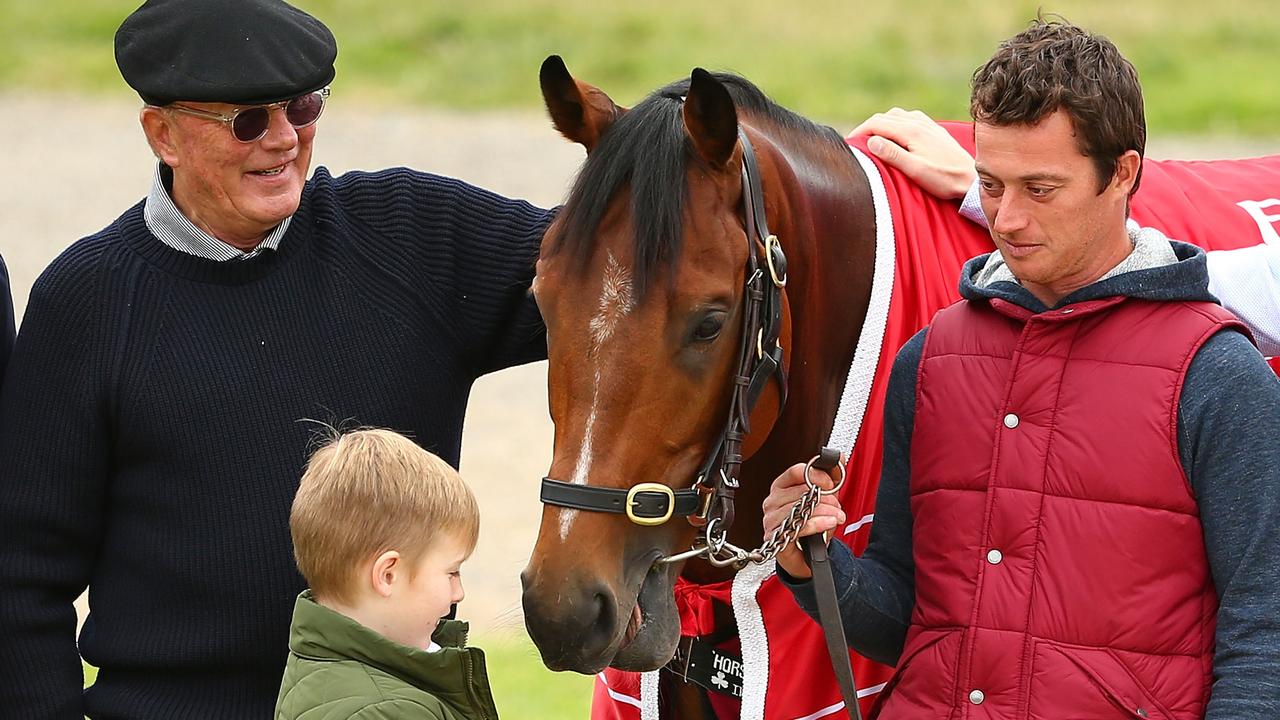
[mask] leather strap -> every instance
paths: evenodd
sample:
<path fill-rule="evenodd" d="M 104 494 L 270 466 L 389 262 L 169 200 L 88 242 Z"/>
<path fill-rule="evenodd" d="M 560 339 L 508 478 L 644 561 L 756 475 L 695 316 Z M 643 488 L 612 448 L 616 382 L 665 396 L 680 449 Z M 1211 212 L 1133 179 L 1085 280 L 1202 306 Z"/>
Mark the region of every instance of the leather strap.
<path fill-rule="evenodd" d="M 582 510 L 623 514 L 627 514 L 627 500 L 632 491 L 627 489 L 606 488 L 566 483 L 544 477 L 539 497 L 543 503 Z M 631 513 L 638 517 L 655 519 L 667 516 L 670 500 L 666 492 L 641 490 L 632 497 Z M 697 513 L 700 503 L 700 494 L 697 490 L 687 489 L 669 492 L 675 497 L 674 507 L 670 508 L 670 517 L 686 517 Z"/>
<path fill-rule="evenodd" d="M 757 239 L 762 241 L 770 234 L 767 223 L 767 215 L 764 205 L 764 195 L 758 165 L 753 148 L 745 132 L 739 127 L 739 139 L 744 149 L 743 165 L 744 177 L 744 213 L 747 224 L 748 240 Z"/>
<path fill-rule="evenodd" d="M 742 461 L 741 450 L 750 429 L 750 413 L 770 378 L 778 379 L 781 400 L 779 414 L 785 402 L 787 391 L 783 352 L 777 342 L 781 328 L 782 286 L 772 281 L 772 275 L 760 263 L 761 251 L 774 269 L 785 273 L 785 254 L 768 229 L 759 167 L 754 149 L 745 132 L 739 127 L 739 138 L 743 151 L 741 172 L 743 187 L 742 198 L 746 239 L 748 244 L 742 337 L 740 341 L 738 369 L 734 376 L 727 425 L 698 473 L 698 484 L 712 494 L 708 517 L 719 518 L 719 531 L 727 533 L 734 520 L 734 507 L 739 471 Z"/>
<path fill-rule="evenodd" d="M 778 370 L 782 362 L 783 351 L 781 347 L 775 347 L 772 352 L 767 352 L 760 361 L 750 381 L 748 388 L 748 405 L 753 407 L 770 379 L 777 376 L 781 385 L 781 405 L 785 405 L 786 399 L 786 388 L 785 377 Z"/>
<path fill-rule="evenodd" d="M 838 602 L 825 538 L 820 534 L 803 537 L 801 541 L 806 561 L 811 569 L 821 625 L 832 665 L 849 717 L 861 720 L 856 687 L 849 655 L 849 648 L 841 620 Z M 835 468 L 840 459 L 838 451 L 823 447 L 818 460 L 812 465 L 817 469 L 830 470 Z"/>

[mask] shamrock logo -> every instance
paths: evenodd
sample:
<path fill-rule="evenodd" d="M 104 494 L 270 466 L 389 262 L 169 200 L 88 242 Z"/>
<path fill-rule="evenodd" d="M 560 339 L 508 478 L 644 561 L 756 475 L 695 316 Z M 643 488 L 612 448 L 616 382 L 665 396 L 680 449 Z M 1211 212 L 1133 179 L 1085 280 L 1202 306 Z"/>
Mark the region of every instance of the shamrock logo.
<path fill-rule="evenodd" d="M 722 691 L 728 687 L 729 683 L 722 672 L 717 672 L 711 679 L 712 684 L 714 685 Z"/>

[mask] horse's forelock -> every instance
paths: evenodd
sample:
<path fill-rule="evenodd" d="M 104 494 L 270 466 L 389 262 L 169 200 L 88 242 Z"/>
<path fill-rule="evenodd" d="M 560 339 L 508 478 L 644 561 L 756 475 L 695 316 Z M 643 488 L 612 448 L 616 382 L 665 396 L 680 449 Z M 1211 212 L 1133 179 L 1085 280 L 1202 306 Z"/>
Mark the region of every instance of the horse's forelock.
<path fill-rule="evenodd" d="M 686 77 L 654 92 L 612 124 L 586 159 L 565 202 L 555 252 L 567 252 L 582 272 L 595 251 L 594 237 L 610 205 L 628 187 L 633 229 L 632 275 L 636 300 L 642 299 L 649 285 L 665 269 L 670 271 L 680 256 L 683 234 L 683 214 L 688 192 L 687 174 L 691 151 L 681 112 L 690 81 Z M 763 117 L 779 127 L 807 132 L 828 140 L 833 133 L 773 103 L 754 84 L 736 75 L 717 73 L 713 76 L 726 86 L 740 112 Z"/>
<path fill-rule="evenodd" d="M 603 135 L 581 168 L 562 212 L 563 216 L 557 251 L 569 253 L 580 268 L 584 268 L 595 251 L 594 237 L 609 207 L 623 191 L 629 191 L 633 229 L 632 270 L 637 297 L 641 297 L 664 259 L 670 265 L 678 257 L 682 230 L 682 217 L 686 187 L 686 140 L 678 96 L 673 98 L 658 91 L 619 118 Z"/>

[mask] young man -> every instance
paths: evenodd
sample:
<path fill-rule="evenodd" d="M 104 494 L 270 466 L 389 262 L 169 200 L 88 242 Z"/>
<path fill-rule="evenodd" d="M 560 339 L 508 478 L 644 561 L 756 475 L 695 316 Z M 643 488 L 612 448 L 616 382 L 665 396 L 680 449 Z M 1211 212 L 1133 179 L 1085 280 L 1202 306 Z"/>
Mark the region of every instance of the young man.
<path fill-rule="evenodd" d="M 465 647 L 467 624 L 441 618 L 464 597 L 460 567 L 474 549 L 479 534 L 479 512 L 474 496 L 454 468 L 395 432 L 373 429 L 338 435 L 314 454 L 303 476 L 289 519 L 297 563 L 310 588 L 297 598 L 290 635 L 289 654 L 275 712 L 275 720 L 480 720 L 497 718 L 482 650 Z"/>
<path fill-rule="evenodd" d="M 1126 228 L 1127 201 L 1139 183 L 1145 132 L 1137 74 L 1108 40 L 1067 24 L 1039 22 L 1005 43 L 974 78 L 972 102 L 983 207 L 997 251 L 968 262 L 961 280 L 962 301 L 941 312 L 897 354 L 886 405 L 884 464 L 870 546 L 858 559 L 839 541 L 831 547 L 845 625 L 854 649 L 897 668 L 877 707 L 881 717 L 1058 717 L 1271 718 L 1280 710 L 1280 630 L 1273 621 L 1280 578 L 1280 468 L 1280 386 L 1236 319 L 1212 301 L 1203 252 L 1150 231 Z M 765 531 L 779 525 L 805 482 L 798 466 L 779 477 L 766 504 Z M 805 562 L 793 547 L 777 559 L 799 603 L 812 613 L 815 605 Z M 827 499 L 804 532 L 831 530 L 842 512 Z"/>
<path fill-rule="evenodd" d="M 405 169 L 333 177 L 322 167 L 308 180 L 311 151 L 333 74 L 337 43 L 322 22 L 278 0 L 149 0 L 125 20 L 116 36 L 116 55 L 123 77 L 142 96 L 141 126 L 159 162 L 150 194 L 100 232 L 69 247 L 35 283 L 0 402 L 0 523 L 8 532 L 0 550 L 0 706 L 6 716 L 29 718 L 203 718 L 225 720 L 269 718 L 279 689 L 293 601 L 305 585 L 292 560 L 287 519 L 309 443 L 308 417 L 397 428 L 456 465 L 468 392 L 477 375 L 545 357 L 545 329 L 527 291 L 549 212 L 448 179 Z M 77 643 L 73 602 L 88 586 L 90 611 Z M 84 691 L 81 658 L 100 669 L 95 685 Z"/>

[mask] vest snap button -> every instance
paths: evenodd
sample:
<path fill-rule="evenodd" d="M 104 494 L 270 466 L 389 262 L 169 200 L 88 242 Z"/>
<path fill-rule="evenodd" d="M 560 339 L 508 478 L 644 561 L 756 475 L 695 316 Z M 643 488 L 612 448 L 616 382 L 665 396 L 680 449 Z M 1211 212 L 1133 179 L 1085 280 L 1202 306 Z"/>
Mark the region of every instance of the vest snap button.
<path fill-rule="evenodd" d="M 1149 717 L 1148 711 L 1143 708 L 1137 708 L 1136 712 L 1140 717 L 1145 718 Z"/>
<path fill-rule="evenodd" d="M 1016 414 L 1010 413 L 1003 418 L 1003 423 L 1007 428 L 1012 429 L 1018 427 L 1020 420 Z"/>
<path fill-rule="evenodd" d="M 985 699 L 985 694 L 980 690 L 976 689 L 969 692 L 969 699 L 972 704 L 979 705 L 983 703 Z"/>
<path fill-rule="evenodd" d="M 990 564 L 995 565 L 1001 563 L 1003 558 L 1002 552 L 997 549 L 991 549 L 987 554 L 987 559 Z"/>

